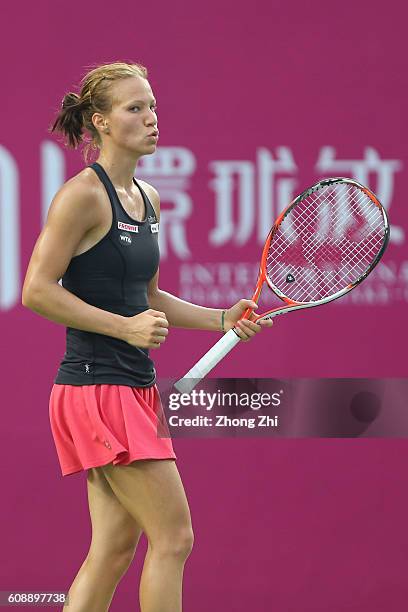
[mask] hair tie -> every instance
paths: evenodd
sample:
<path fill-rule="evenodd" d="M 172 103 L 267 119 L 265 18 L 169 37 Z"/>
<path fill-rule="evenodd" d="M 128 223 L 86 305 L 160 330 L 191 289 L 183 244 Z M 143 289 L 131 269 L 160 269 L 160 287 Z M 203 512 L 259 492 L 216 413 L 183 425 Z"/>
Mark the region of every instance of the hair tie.
<path fill-rule="evenodd" d="M 79 108 L 81 106 L 81 102 L 80 98 L 77 94 L 70 92 L 63 97 L 61 106 L 65 111 L 65 109 L 69 109 L 71 110 L 75 108 L 75 110 Z"/>

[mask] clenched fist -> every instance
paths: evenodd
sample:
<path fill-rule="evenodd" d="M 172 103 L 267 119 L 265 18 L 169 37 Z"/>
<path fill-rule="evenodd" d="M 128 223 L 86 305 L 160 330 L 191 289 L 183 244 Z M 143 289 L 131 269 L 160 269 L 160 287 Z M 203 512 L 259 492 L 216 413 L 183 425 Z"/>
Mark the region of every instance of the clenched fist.
<path fill-rule="evenodd" d="M 123 337 L 124 340 L 133 346 L 144 348 L 159 348 L 165 340 L 168 333 L 168 329 L 169 325 L 165 313 L 151 309 L 149 309 L 141 313 L 125 319 L 124 323 L 125 327 Z"/>

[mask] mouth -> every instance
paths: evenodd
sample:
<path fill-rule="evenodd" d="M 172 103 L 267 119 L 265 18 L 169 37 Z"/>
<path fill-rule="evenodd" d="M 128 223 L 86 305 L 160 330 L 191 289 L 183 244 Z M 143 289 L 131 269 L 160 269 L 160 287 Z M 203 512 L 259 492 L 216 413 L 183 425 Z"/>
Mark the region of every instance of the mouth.
<path fill-rule="evenodd" d="M 157 130 L 147 135 L 147 137 L 151 137 L 158 138 L 159 133 Z"/>

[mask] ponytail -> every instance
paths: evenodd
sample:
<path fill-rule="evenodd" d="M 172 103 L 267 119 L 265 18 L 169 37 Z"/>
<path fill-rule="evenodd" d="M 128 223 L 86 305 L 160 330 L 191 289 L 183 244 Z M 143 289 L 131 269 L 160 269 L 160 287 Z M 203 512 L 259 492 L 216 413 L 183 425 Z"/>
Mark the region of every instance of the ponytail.
<path fill-rule="evenodd" d="M 83 137 L 84 120 L 83 116 L 84 104 L 79 95 L 75 93 L 71 92 L 65 95 L 62 102 L 62 106 L 53 125 L 50 130 L 51 132 L 58 131 L 62 133 L 67 138 L 68 144 L 71 148 L 77 148 L 82 141 Z"/>

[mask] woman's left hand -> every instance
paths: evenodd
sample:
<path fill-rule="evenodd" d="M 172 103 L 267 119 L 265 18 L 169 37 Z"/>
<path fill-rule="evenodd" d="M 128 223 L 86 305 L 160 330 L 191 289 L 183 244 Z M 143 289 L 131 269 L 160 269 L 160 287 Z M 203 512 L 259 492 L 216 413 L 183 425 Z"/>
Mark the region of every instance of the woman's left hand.
<path fill-rule="evenodd" d="M 260 332 L 263 327 L 271 327 L 273 323 L 272 319 L 266 320 L 260 320 L 256 323 L 251 320 L 251 318 L 255 318 L 252 312 L 250 318 L 241 320 L 240 319 L 245 311 L 249 308 L 255 309 L 259 306 L 254 301 L 246 299 L 242 299 L 226 311 L 224 321 L 225 332 L 235 327 L 235 331 L 242 341 L 247 341 Z"/>

